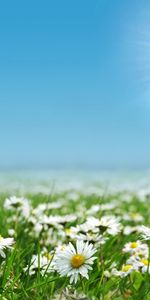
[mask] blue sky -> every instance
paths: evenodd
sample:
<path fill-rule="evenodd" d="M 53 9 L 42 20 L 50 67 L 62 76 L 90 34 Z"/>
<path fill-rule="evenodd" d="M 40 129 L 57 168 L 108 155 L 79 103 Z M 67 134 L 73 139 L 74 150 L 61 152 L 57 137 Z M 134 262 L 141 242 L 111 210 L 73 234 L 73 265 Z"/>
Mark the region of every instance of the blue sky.
<path fill-rule="evenodd" d="M 150 7 L 149 1 L 131 0 L 122 1 L 118 0 L 80 0 L 17 1 L 1 1 L 0 6 L 0 152 L 0 167 L 36 167 L 65 166 L 74 167 L 78 166 L 103 167 L 150 167 L 150 103 L 149 94 L 150 36 L 149 31 L 150 25 L 148 11 Z"/>

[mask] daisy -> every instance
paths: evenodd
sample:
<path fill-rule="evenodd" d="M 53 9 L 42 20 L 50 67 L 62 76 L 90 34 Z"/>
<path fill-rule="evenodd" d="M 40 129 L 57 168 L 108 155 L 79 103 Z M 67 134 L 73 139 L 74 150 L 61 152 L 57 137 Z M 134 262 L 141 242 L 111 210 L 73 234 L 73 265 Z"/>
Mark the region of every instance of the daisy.
<path fill-rule="evenodd" d="M 141 226 L 132 226 L 128 225 L 124 227 L 123 231 L 124 235 L 129 235 L 133 233 L 137 233 L 140 232 L 141 228 Z"/>
<path fill-rule="evenodd" d="M 75 239 L 78 235 L 79 230 L 75 227 L 72 227 L 64 229 L 65 236 L 72 238 L 70 239 Z"/>
<path fill-rule="evenodd" d="M 150 240 L 150 228 L 143 225 L 141 228 L 140 233 L 141 231 L 141 235 L 144 240 Z"/>
<path fill-rule="evenodd" d="M 93 245 L 88 243 L 88 242 L 85 243 L 82 241 L 77 240 L 75 248 L 71 243 L 57 252 L 55 256 L 55 267 L 61 276 L 65 276 L 70 277 L 70 283 L 74 282 L 76 283 L 80 275 L 88 279 L 88 270 L 92 270 L 91 266 L 96 258 L 96 257 L 92 256 L 95 254 L 96 250 L 93 246 Z"/>
<path fill-rule="evenodd" d="M 12 196 L 12 197 L 6 199 L 4 203 L 4 207 L 6 210 L 19 211 L 22 215 L 23 217 L 27 218 L 29 217 L 31 208 L 29 203 L 28 199 L 21 197 Z"/>
<path fill-rule="evenodd" d="M 24 270 L 25 271 L 29 270 L 29 275 L 31 276 L 38 272 L 39 268 L 40 270 L 40 272 L 43 276 L 45 273 L 49 273 L 54 271 L 53 259 L 53 255 L 52 253 L 44 252 L 43 254 L 43 252 L 39 255 L 41 256 L 35 255 L 33 255 L 31 261 L 30 266 L 25 267 Z"/>
<path fill-rule="evenodd" d="M 150 272 L 149 266 L 149 262 L 147 258 L 143 257 L 144 258 L 138 257 L 132 257 L 128 259 L 127 263 L 130 264 L 135 265 L 140 269 L 142 273 L 149 272 Z"/>
<path fill-rule="evenodd" d="M 142 258 L 139 262 L 140 266 L 142 269 L 141 268 L 142 273 L 150 272 L 149 266 L 149 262 L 148 259 L 143 258 L 143 260 Z"/>
<path fill-rule="evenodd" d="M 43 213 L 49 210 L 57 209 L 61 207 L 62 205 L 62 204 L 58 202 L 54 203 L 56 202 L 53 202 L 49 203 L 45 203 L 39 204 L 35 209 L 34 207 L 33 214 L 34 214 L 38 216 L 39 216 Z"/>
<path fill-rule="evenodd" d="M 81 293 L 80 293 L 72 288 L 72 286 L 69 286 L 63 290 L 63 293 L 64 297 L 63 299 L 61 294 L 56 294 L 56 296 L 55 300 L 60 300 L 60 299 L 64 300 L 68 299 L 72 299 L 77 300 L 75 299 L 83 300 L 87 299 L 85 294 Z"/>
<path fill-rule="evenodd" d="M 138 267 L 137 265 L 127 264 L 125 265 L 123 265 L 121 270 L 119 272 L 117 269 L 113 269 L 111 273 L 112 275 L 121 277 L 122 278 L 127 276 L 133 272 L 134 271 L 138 271 Z"/>
<path fill-rule="evenodd" d="M 92 215 L 100 211 L 101 210 L 101 206 L 98 204 L 94 205 L 91 206 L 91 207 L 87 212 L 88 215 Z"/>
<path fill-rule="evenodd" d="M 110 203 L 107 203 L 103 204 L 102 203 L 100 207 L 102 211 L 111 210 L 115 208 L 116 208 L 116 203 L 114 202 Z"/>
<path fill-rule="evenodd" d="M 85 234 L 79 233 L 76 237 L 77 240 L 81 240 L 90 242 L 94 243 L 98 243 L 99 245 L 101 244 L 105 244 L 105 243 L 107 239 L 107 238 L 102 235 L 101 235 L 97 233 L 88 232 Z"/>
<path fill-rule="evenodd" d="M 7 248 L 11 249 L 13 247 L 11 247 L 14 243 L 14 239 L 12 238 L 3 238 L 0 234 L 0 255 L 4 258 L 6 258 L 6 256 L 3 250 L 5 250 Z"/>
<path fill-rule="evenodd" d="M 126 221 L 137 222 L 142 222 L 144 218 L 143 219 L 143 215 L 142 217 L 139 213 L 130 212 L 132 213 L 126 214 L 123 215 L 123 219 Z"/>
<path fill-rule="evenodd" d="M 118 218 L 117 218 L 113 216 L 104 216 L 100 219 L 98 219 L 94 217 L 88 218 L 87 223 L 88 226 L 94 227 L 98 229 L 99 229 L 102 234 L 106 232 L 111 235 L 115 235 L 119 233 L 121 230 L 121 226 L 119 222 Z"/>
<path fill-rule="evenodd" d="M 11 197 L 6 199 L 4 203 L 4 208 L 8 210 L 12 209 L 16 209 L 23 206 L 24 202 L 24 198 L 20 197 L 12 196 Z"/>
<path fill-rule="evenodd" d="M 52 216 L 54 215 L 49 216 L 45 215 L 41 215 L 40 218 L 40 223 L 42 224 L 46 224 L 50 227 L 54 227 L 58 228 L 59 227 L 60 229 L 63 228 L 63 224 L 71 222 L 74 222 L 77 218 L 76 216 L 72 215 L 68 215 L 62 216 L 56 215 Z"/>
<path fill-rule="evenodd" d="M 139 254 L 145 256 L 149 255 L 148 254 L 148 248 L 147 244 L 143 244 L 139 241 L 135 241 L 137 242 L 132 242 L 126 243 L 123 249 L 123 252 L 126 253 L 128 252 L 132 254 Z"/>
<path fill-rule="evenodd" d="M 15 235 L 15 231 L 12 227 L 12 229 L 8 229 L 8 232 L 9 236 L 13 237 Z"/>

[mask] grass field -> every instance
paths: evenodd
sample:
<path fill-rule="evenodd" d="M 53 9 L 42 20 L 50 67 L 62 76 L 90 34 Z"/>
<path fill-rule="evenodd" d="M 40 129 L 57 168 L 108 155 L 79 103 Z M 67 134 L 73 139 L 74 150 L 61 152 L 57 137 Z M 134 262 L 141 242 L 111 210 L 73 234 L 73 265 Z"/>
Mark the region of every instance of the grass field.
<path fill-rule="evenodd" d="M 0 197 L 0 260 L 1 264 L 0 273 L 0 299 L 36 299 L 50 300 L 79 299 L 103 299 L 107 300 L 112 299 L 121 300 L 125 299 L 146 300 L 150 299 L 150 270 L 149 266 L 150 234 L 149 230 L 150 222 L 150 194 L 148 188 L 138 188 L 134 183 L 134 188 L 129 185 L 119 185 L 115 188 L 107 189 L 107 184 L 101 183 L 94 184 L 89 182 L 85 186 L 68 184 L 68 188 L 54 188 L 52 183 L 49 188 L 44 184 L 34 186 L 26 184 L 26 188 L 21 187 L 20 190 L 11 187 L 8 191 L 2 191 Z"/>

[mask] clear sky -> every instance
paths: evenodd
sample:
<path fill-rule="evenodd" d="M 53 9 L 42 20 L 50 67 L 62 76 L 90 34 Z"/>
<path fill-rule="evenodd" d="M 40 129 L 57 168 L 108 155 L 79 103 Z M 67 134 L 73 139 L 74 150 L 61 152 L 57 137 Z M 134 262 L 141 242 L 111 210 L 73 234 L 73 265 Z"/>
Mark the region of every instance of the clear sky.
<path fill-rule="evenodd" d="M 0 1 L 0 167 L 85 166 L 104 167 L 133 167 L 150 166 L 150 30 L 150 2 L 142 0 L 71 0 L 15 1 Z"/>

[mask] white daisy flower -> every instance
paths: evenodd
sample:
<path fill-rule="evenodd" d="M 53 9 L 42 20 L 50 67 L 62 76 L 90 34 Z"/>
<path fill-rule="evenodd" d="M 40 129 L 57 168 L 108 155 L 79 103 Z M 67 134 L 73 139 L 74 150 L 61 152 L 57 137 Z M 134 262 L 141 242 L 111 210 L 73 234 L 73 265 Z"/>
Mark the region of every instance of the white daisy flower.
<path fill-rule="evenodd" d="M 58 202 L 51 202 L 50 204 L 49 202 L 47 206 L 49 210 L 52 209 L 58 209 L 62 207 L 62 203 Z"/>
<path fill-rule="evenodd" d="M 135 241 L 137 242 L 132 242 L 126 243 L 123 249 L 123 252 L 127 253 L 128 252 L 132 254 L 136 254 L 136 252 L 139 256 L 139 254 L 145 256 L 149 255 L 148 254 L 148 248 L 147 244 L 143 244 L 139 241 Z"/>
<path fill-rule="evenodd" d="M 76 239 L 77 235 L 78 237 L 78 232 L 79 232 L 78 228 L 72 226 L 72 227 L 64 229 L 64 232 L 65 236 L 70 237 L 72 239 Z M 62 233 L 61 234 L 62 236 Z"/>
<path fill-rule="evenodd" d="M 121 270 L 119 272 L 117 269 L 113 269 L 111 273 L 112 275 L 121 277 L 122 278 L 128 276 L 130 274 L 131 274 L 132 271 L 138 271 L 138 267 L 135 263 L 135 265 L 129 264 L 125 264 L 127 265 L 123 265 Z"/>
<path fill-rule="evenodd" d="M 140 230 L 142 238 L 145 240 L 150 240 L 150 228 L 143 225 L 142 227 L 141 225 L 141 230 Z"/>
<path fill-rule="evenodd" d="M 143 272 L 141 273 L 149 272 L 150 274 L 149 262 L 147 258 L 146 257 L 140 258 L 142 257 L 137 257 L 133 256 L 129 258 L 127 262 L 127 264 L 130 264 L 138 266 L 136 267 L 138 268 Z"/>
<path fill-rule="evenodd" d="M 142 222 L 144 218 L 143 217 L 143 216 L 138 213 L 131 212 L 128 214 L 124 214 L 123 216 L 123 220 L 135 222 Z"/>
<path fill-rule="evenodd" d="M 29 203 L 28 199 L 21 197 L 12 196 L 12 197 L 6 199 L 4 203 L 4 207 L 6 210 L 10 210 L 14 211 L 16 210 L 21 212 L 19 213 L 21 213 L 23 217 L 27 218 L 29 217 L 31 208 Z"/>
<path fill-rule="evenodd" d="M 4 258 L 6 258 L 6 256 L 3 250 L 7 249 L 7 248 L 11 249 L 13 244 L 14 244 L 14 239 L 12 238 L 3 238 L 0 234 L 0 255 Z"/>
<path fill-rule="evenodd" d="M 39 220 L 41 224 L 46 224 L 50 227 L 54 227 L 58 229 L 59 226 L 59 229 L 63 228 L 63 226 L 65 223 L 74 222 L 77 218 L 76 216 L 72 215 L 67 215 L 63 216 L 55 215 L 54 216 L 52 215 L 48 216 L 44 214 L 40 216 Z"/>
<path fill-rule="evenodd" d="M 121 226 L 118 219 L 114 216 L 104 216 L 100 219 L 98 219 L 94 217 L 88 218 L 87 223 L 88 226 L 92 228 L 94 227 L 100 230 L 101 233 L 105 233 L 106 232 L 111 235 L 115 235 L 119 233 L 121 230 Z"/>
<path fill-rule="evenodd" d="M 101 206 L 99 204 L 95 204 L 94 206 L 93 204 L 89 210 L 87 210 L 87 214 L 90 215 L 92 215 L 100 211 L 101 210 Z"/>
<path fill-rule="evenodd" d="M 6 199 L 4 203 L 4 208 L 8 210 L 12 209 L 16 209 L 22 206 L 23 206 L 24 200 L 24 198 L 14 196 L 10 196 L 12 197 Z"/>
<path fill-rule="evenodd" d="M 61 276 L 66 276 L 70 277 L 70 283 L 74 282 L 76 283 L 80 275 L 88 279 L 88 270 L 92 270 L 91 266 L 96 258 L 96 257 L 92 256 L 95 254 L 96 250 L 93 246 L 93 245 L 88 243 L 88 242 L 84 243 L 83 241 L 78 241 L 77 239 L 76 246 L 75 248 L 71 243 L 63 249 L 57 252 L 54 259 L 55 259 L 55 267 Z"/>
<path fill-rule="evenodd" d="M 36 255 L 33 255 L 32 257 L 30 266 L 25 267 L 24 270 L 25 271 L 27 271 L 29 268 L 29 275 L 31 276 L 35 274 L 38 270 L 39 268 L 40 270 L 40 272 L 43 276 L 45 273 L 49 273 L 54 271 L 53 256 L 53 254 L 52 253 L 44 252 L 46 253 L 41 253 L 40 256 Z"/>
<path fill-rule="evenodd" d="M 81 293 L 77 292 L 79 291 L 74 290 L 72 286 L 69 286 L 63 290 L 63 293 L 64 299 L 61 294 L 55 294 L 58 295 L 58 298 L 54 299 L 56 300 L 60 300 L 60 297 L 63 300 L 69 299 L 80 300 L 86 300 L 87 298 L 85 294 Z"/>
<path fill-rule="evenodd" d="M 139 262 L 141 269 L 142 273 L 144 273 L 149 272 L 150 274 L 150 270 L 149 265 L 150 265 L 148 259 L 142 258 Z"/>
<path fill-rule="evenodd" d="M 11 237 L 15 235 L 15 231 L 12 227 L 12 229 L 8 229 L 8 233 L 10 237 L 11 235 Z"/>
<path fill-rule="evenodd" d="M 124 235 L 129 235 L 133 233 L 137 233 L 140 232 L 141 228 L 141 226 L 132 226 L 128 225 L 124 227 L 123 231 Z"/>
<path fill-rule="evenodd" d="M 86 241 L 94 243 L 95 247 L 97 243 L 100 247 L 100 245 L 105 244 L 106 240 L 108 239 L 102 235 L 98 233 L 91 232 L 87 232 L 86 234 L 79 233 L 76 237 L 77 240 L 83 240 L 85 243 Z"/>

